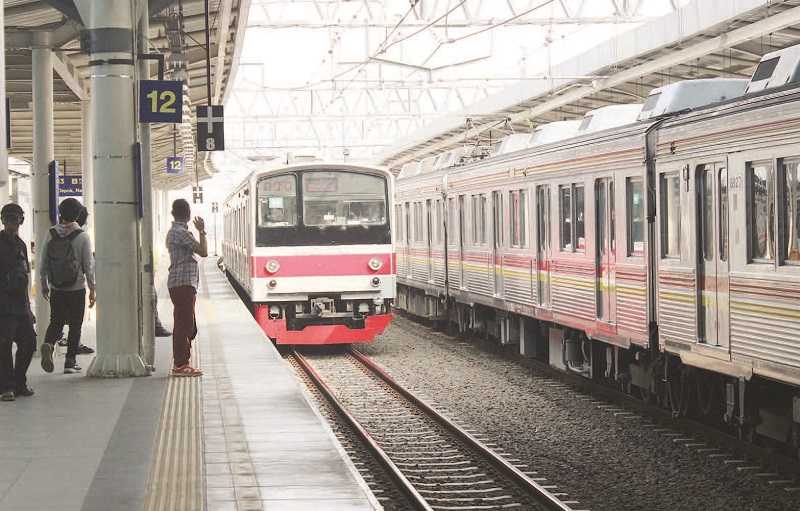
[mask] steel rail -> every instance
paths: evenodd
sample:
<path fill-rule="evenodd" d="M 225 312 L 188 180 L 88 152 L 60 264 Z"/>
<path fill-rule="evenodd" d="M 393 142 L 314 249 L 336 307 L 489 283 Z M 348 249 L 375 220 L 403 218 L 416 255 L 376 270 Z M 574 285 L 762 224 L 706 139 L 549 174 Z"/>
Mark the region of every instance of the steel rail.
<path fill-rule="evenodd" d="M 345 407 L 338 399 L 322 378 L 305 358 L 295 350 L 291 350 L 290 353 L 312 381 L 328 400 L 336 411 L 349 425 L 360 439 L 373 453 L 377 459 L 384 467 L 416 509 L 423 511 L 433 511 L 433 509 L 383 450 L 353 415 L 349 413 Z"/>
<path fill-rule="evenodd" d="M 352 347 L 349 352 L 353 357 L 397 392 L 421 409 L 427 414 L 468 446 L 481 454 L 502 474 L 517 483 L 519 487 L 540 504 L 549 510 L 572 511 L 572 508 L 565 504 L 550 492 L 532 480 L 516 467 L 498 455 L 469 433 L 465 431 L 425 402 L 407 390 L 398 383 L 381 368 L 370 359 Z"/>

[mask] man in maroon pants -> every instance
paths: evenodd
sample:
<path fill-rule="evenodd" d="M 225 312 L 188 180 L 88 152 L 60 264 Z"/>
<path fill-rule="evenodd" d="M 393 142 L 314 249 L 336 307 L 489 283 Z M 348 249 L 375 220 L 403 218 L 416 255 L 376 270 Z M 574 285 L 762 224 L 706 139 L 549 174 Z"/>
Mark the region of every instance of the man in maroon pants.
<path fill-rule="evenodd" d="M 207 257 L 207 241 L 204 222 L 201 217 L 195 217 L 193 223 L 199 234 L 199 242 L 189 230 L 188 224 L 191 217 L 191 211 L 188 202 L 183 199 L 178 199 L 173 202 L 171 212 L 174 220 L 166 238 L 166 243 L 170 258 L 170 264 L 167 285 L 174 308 L 173 339 L 173 352 L 174 364 L 171 375 L 176 376 L 202 376 L 202 371 L 190 365 L 191 343 L 197 333 L 195 314 L 196 291 L 199 283 L 198 265 L 194 255 Z"/>

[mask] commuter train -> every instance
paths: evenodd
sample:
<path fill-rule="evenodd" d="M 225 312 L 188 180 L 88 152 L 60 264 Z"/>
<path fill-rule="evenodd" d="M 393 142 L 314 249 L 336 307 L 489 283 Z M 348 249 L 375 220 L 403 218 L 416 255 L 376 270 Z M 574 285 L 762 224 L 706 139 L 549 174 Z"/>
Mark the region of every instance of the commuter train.
<path fill-rule="evenodd" d="M 371 342 L 392 320 L 391 308 L 395 293 L 395 261 L 390 216 L 394 179 L 391 173 L 383 169 L 343 164 L 307 164 L 285 166 L 252 173 L 224 202 L 223 266 L 252 306 L 255 318 L 267 335 L 278 344 L 327 344 Z"/>
<path fill-rule="evenodd" d="M 468 159 L 463 148 L 405 166 L 398 177 L 395 207 L 398 272 L 397 307 L 456 329 L 497 338 L 504 344 L 519 344 L 522 355 L 540 357 L 552 366 L 610 384 L 672 409 L 675 415 L 702 415 L 746 436 L 800 447 L 800 82 L 800 45 L 764 56 L 750 81 L 718 79 L 684 81 L 652 90 L 644 105 L 609 106 L 587 113 L 582 121 L 565 121 L 542 125 L 532 133 L 504 138 L 489 157 Z"/>

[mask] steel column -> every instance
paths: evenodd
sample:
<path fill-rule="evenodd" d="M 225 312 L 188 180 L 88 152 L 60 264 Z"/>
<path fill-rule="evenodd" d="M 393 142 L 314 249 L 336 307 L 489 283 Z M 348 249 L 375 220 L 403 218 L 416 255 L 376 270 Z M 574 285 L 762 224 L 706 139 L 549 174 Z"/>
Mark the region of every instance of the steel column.
<path fill-rule="evenodd" d="M 93 247 L 95 238 L 94 233 L 95 218 L 94 217 L 94 172 L 93 167 L 94 163 L 93 158 L 91 104 L 91 100 L 81 102 L 82 125 L 81 126 L 81 148 L 82 184 L 84 204 L 88 211 L 89 215 L 87 223 L 84 229 L 89 235 L 93 242 Z"/>
<path fill-rule="evenodd" d="M 41 247 L 48 234 L 51 224 L 49 216 L 49 197 L 48 166 L 54 158 L 53 107 L 53 68 L 51 60 L 52 56 L 49 34 L 41 32 L 35 34 L 32 52 L 33 139 L 33 164 L 31 169 L 32 179 L 33 225 L 36 268 L 41 266 Z M 35 276 L 34 285 L 35 294 L 34 305 L 34 313 L 37 319 L 36 327 L 37 333 L 37 346 L 41 346 L 49 320 L 49 305 L 40 292 L 39 279 Z"/>
<path fill-rule="evenodd" d="M 134 93 L 133 0 L 106 0 L 102 2 L 79 0 L 78 5 L 86 22 L 89 39 L 94 41 L 88 61 L 95 63 L 89 69 L 93 107 L 91 113 L 93 135 L 94 183 L 97 301 L 97 354 L 86 373 L 90 376 L 101 377 L 145 376 L 149 373 L 139 353 L 141 334 L 138 318 L 139 292 L 139 253 L 133 148 L 136 139 L 135 102 Z M 107 39 L 107 33 L 116 33 L 114 40 Z"/>
<path fill-rule="evenodd" d="M 143 216 L 141 224 L 141 267 L 140 274 L 141 282 L 142 328 L 142 353 L 146 366 L 152 371 L 154 367 L 155 333 L 154 300 L 153 216 L 151 154 L 151 136 L 150 125 L 146 123 L 139 123 L 139 136 L 141 145 L 142 201 Z M 149 29 L 148 0 L 140 0 L 138 13 L 137 50 L 139 56 L 148 53 L 148 35 Z M 138 79 L 143 80 L 149 79 L 149 61 L 144 59 L 138 59 Z"/>
<path fill-rule="evenodd" d="M 6 144 L 6 116 L 7 114 L 5 106 L 6 91 L 5 82 L 5 29 L 0 37 L 0 205 L 7 203 L 10 195 L 10 181 L 8 169 L 8 152 Z M 4 2 L 0 0 L 0 27 L 5 27 L 4 18 Z"/>

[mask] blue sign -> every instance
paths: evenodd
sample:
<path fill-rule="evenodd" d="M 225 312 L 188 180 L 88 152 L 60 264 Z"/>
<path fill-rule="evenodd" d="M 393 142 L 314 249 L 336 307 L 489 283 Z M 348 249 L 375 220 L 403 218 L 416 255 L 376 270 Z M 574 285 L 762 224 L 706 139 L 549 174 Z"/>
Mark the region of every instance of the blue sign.
<path fill-rule="evenodd" d="M 70 175 L 66 176 L 58 176 L 58 197 L 71 197 L 82 196 L 83 192 L 82 185 L 82 176 L 76 176 Z"/>
<path fill-rule="evenodd" d="M 139 80 L 139 87 L 140 91 L 139 98 L 139 121 L 143 123 L 181 123 L 183 114 L 183 81 L 153 80 Z"/>
<path fill-rule="evenodd" d="M 183 173 L 185 164 L 183 156 L 168 156 L 166 159 L 166 172 L 169 174 L 179 174 Z"/>

